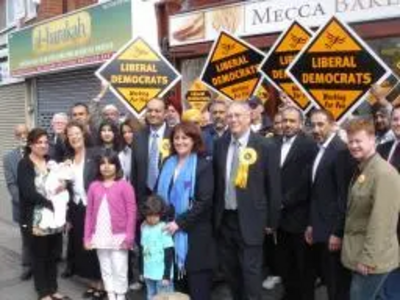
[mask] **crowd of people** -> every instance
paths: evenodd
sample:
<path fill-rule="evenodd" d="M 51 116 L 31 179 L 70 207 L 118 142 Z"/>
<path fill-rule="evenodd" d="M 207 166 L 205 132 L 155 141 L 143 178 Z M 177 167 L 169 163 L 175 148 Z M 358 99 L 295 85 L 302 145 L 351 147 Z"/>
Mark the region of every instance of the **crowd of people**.
<path fill-rule="evenodd" d="M 145 288 L 149 300 L 162 293 L 181 292 L 194 300 L 208 300 L 216 279 L 226 282 L 234 300 L 261 300 L 262 288 L 271 289 L 281 282 L 284 289 L 283 300 L 314 300 L 316 285 L 326 285 L 329 300 L 400 299 L 399 241 L 397 228 L 400 209 L 400 107 L 379 102 L 372 107 L 372 118 L 365 116 L 351 118 L 340 128 L 329 111 L 316 109 L 306 116 L 295 106 L 288 104 L 281 107 L 271 121 L 264 112 L 263 102 L 255 96 L 247 101 L 228 103 L 222 100 L 211 101 L 206 115 L 194 110 L 182 112 L 159 98 L 147 102 L 144 120 L 129 118 L 121 120 L 117 106 L 107 105 L 100 109 L 102 91 L 90 104 L 76 103 L 71 107 L 69 115 L 61 112 L 53 115 L 51 136 L 46 130 L 19 125 L 14 128 L 19 145 L 4 156 L 4 171 L 12 202 L 14 220 L 21 225 L 23 280 L 33 277 L 39 300 L 71 299 L 57 290 L 57 264 L 62 258 L 63 234 L 67 235 L 66 266 L 61 275 L 66 278 L 76 275 L 88 279 L 83 298 L 118 300 L 124 299 L 128 290 Z"/>

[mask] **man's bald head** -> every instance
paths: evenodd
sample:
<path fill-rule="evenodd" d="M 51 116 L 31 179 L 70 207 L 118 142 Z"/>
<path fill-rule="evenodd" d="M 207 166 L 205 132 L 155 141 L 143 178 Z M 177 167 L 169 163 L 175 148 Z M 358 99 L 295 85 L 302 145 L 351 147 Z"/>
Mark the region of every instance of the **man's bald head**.
<path fill-rule="evenodd" d="M 24 124 L 19 124 L 14 127 L 14 135 L 16 140 L 23 145 L 25 145 L 26 141 L 29 131 L 28 127 Z"/>

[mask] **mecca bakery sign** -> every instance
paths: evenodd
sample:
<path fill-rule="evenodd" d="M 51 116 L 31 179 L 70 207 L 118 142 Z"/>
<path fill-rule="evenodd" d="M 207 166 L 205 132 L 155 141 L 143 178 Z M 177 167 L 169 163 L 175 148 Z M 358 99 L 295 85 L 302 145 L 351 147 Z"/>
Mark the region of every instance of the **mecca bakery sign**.
<path fill-rule="evenodd" d="M 20 77 L 89 65 L 97 64 L 107 60 L 122 46 L 131 39 L 131 0 L 116 0 L 102 4 L 98 4 L 36 24 L 22 29 L 9 35 L 10 74 L 15 77 Z"/>
<path fill-rule="evenodd" d="M 170 27 L 169 38 L 171 46 L 175 46 L 215 40 L 218 36 L 220 31 L 224 30 L 236 36 L 248 36 L 281 32 L 287 29 L 290 25 L 295 20 L 308 27 L 319 27 L 334 14 L 347 23 L 375 21 L 375 20 L 396 18 L 400 17 L 400 0 L 285 0 L 258 0 L 256 1 L 247 1 L 174 15 L 169 18 Z"/>

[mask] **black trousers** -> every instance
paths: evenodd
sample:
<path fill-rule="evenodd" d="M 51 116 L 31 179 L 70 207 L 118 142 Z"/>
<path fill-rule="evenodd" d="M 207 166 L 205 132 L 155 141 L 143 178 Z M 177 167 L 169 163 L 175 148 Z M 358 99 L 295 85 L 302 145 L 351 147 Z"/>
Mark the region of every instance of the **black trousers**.
<path fill-rule="evenodd" d="M 350 298 L 349 294 L 351 281 L 351 273 L 341 264 L 340 257 L 340 251 L 332 252 L 329 251 L 327 243 L 317 243 L 312 246 L 312 264 L 309 270 L 310 270 L 311 282 L 314 283 L 320 271 L 323 280 L 326 285 L 328 293 L 328 300 L 349 300 Z"/>
<path fill-rule="evenodd" d="M 188 271 L 186 275 L 181 279 L 175 280 L 175 289 L 180 292 L 184 293 L 189 294 L 191 300 L 211 300 L 212 278 L 213 274 L 212 270 L 203 270 L 199 271 Z M 173 277 L 177 278 L 178 276 Z"/>
<path fill-rule="evenodd" d="M 262 244 L 258 245 L 248 245 L 244 243 L 239 224 L 238 214 L 235 212 L 225 211 L 221 225 L 219 243 L 220 258 L 224 274 L 232 294 L 234 300 L 257 300 L 261 299 L 262 271 L 262 263 L 263 249 Z"/>
<path fill-rule="evenodd" d="M 314 300 L 314 286 L 311 281 L 309 270 L 311 263 L 311 248 L 305 243 L 304 233 L 290 233 L 280 229 L 278 231 L 278 244 L 277 249 L 278 257 L 279 273 L 281 274 L 283 283 L 285 290 L 285 300 Z"/>
<path fill-rule="evenodd" d="M 277 246 L 274 235 L 266 235 L 265 238 L 263 246 L 264 271 L 264 275 L 271 276 L 280 276 L 278 267 L 277 262 Z"/>
<path fill-rule="evenodd" d="M 33 261 L 33 275 L 35 288 L 40 298 L 56 293 L 58 288 L 57 281 L 57 260 L 59 252 L 59 244 L 62 239 L 62 233 L 43 236 L 32 236 L 31 241 L 31 245 Z"/>
<path fill-rule="evenodd" d="M 70 221 L 72 226 L 68 234 L 67 260 L 74 273 L 79 276 L 91 280 L 101 280 L 101 273 L 98 258 L 95 250 L 88 250 L 84 249 L 83 241 L 84 231 L 84 226 L 86 207 L 82 203 L 76 204 L 72 202 L 69 208 Z"/>
<path fill-rule="evenodd" d="M 31 235 L 30 231 L 26 228 L 21 226 L 20 229 L 21 236 L 22 252 L 22 266 L 26 268 L 31 268 L 32 262 L 31 245 Z"/>

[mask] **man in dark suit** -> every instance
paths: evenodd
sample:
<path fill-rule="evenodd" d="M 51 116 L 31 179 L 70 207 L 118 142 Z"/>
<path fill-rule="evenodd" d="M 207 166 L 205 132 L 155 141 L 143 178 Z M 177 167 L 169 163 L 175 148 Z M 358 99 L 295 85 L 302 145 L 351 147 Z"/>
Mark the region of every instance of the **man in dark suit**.
<path fill-rule="evenodd" d="M 310 286 L 306 279 L 306 275 L 309 263 L 309 248 L 304 239 L 304 232 L 308 224 L 309 216 L 310 187 L 311 179 L 311 169 L 313 161 L 318 150 L 316 143 L 308 136 L 302 132 L 302 127 L 304 123 L 304 117 L 301 111 L 295 107 L 290 106 L 282 109 L 283 135 L 280 145 L 281 151 L 280 163 L 281 167 L 282 197 L 282 205 L 281 218 L 278 233 L 278 250 L 280 270 L 286 294 L 283 299 L 296 300 L 312 300 L 314 291 Z"/>
<path fill-rule="evenodd" d="M 399 144 L 400 138 L 400 106 L 395 106 L 391 113 L 391 129 L 395 136 L 395 139 L 391 141 L 382 144 L 377 147 L 378 152 L 382 157 L 388 161 L 400 172 L 400 142 Z"/>
<path fill-rule="evenodd" d="M 234 300 L 256 300 L 261 299 L 261 288 L 262 246 L 266 228 L 270 231 L 277 226 L 280 202 L 280 187 L 278 157 L 278 153 L 273 143 L 254 133 L 250 129 L 251 119 L 250 115 L 251 111 L 248 104 L 236 102 L 229 107 L 227 117 L 229 133 L 216 141 L 214 151 L 215 192 L 214 197 L 214 219 L 216 232 L 218 237 L 221 262 Z"/>
<path fill-rule="evenodd" d="M 272 126 L 272 123 L 270 119 L 266 113 L 265 114 L 265 109 L 264 104 L 259 97 L 256 96 L 252 96 L 248 101 L 248 103 L 252 111 L 251 110 L 251 115 L 252 121 L 251 128 L 254 132 L 258 133 L 263 136 L 265 136 L 270 130 Z"/>
<path fill-rule="evenodd" d="M 55 161 L 60 162 L 64 160 L 67 151 L 65 141 L 65 129 L 68 123 L 69 119 L 66 113 L 57 113 L 53 115 L 51 124 L 52 126 L 53 134 L 50 138 L 49 142 L 50 146 L 49 151 L 49 157 Z"/>
<path fill-rule="evenodd" d="M 158 177 L 163 158 L 163 153 L 166 153 L 161 148 L 162 143 L 168 143 L 171 130 L 166 124 L 166 103 L 161 99 L 153 99 L 147 103 L 145 118 L 147 126 L 141 130 L 138 134 L 134 136 L 132 147 L 132 156 L 131 179 L 132 184 L 135 188 L 139 206 L 145 201 L 146 197 L 152 193 Z"/>
<path fill-rule="evenodd" d="M 394 168 L 400 173 L 400 106 L 398 105 L 393 108 L 391 115 L 391 129 L 395 136 L 395 140 L 384 143 L 385 144 L 378 145 L 377 150 L 380 155 L 386 160 L 391 163 Z M 400 288 L 399 284 L 400 276 L 400 270 L 399 268 L 391 272 L 386 281 L 384 287 L 383 292 L 386 298 L 384 299 L 400 299 Z M 397 228 L 397 234 L 400 241 L 400 222 Z"/>
<path fill-rule="evenodd" d="M 350 274 L 342 265 L 340 261 L 340 253 L 343 234 L 347 200 L 348 187 L 357 163 L 351 157 L 346 145 L 336 133 L 334 118 L 330 112 L 323 110 L 314 110 L 311 114 L 311 124 L 313 136 L 319 147 L 318 153 L 313 163 L 311 173 L 312 181 L 311 196 L 310 222 L 305 233 L 306 242 L 312 247 L 312 267 L 309 268 L 311 276 L 310 284 L 314 285 L 319 270 L 327 287 L 329 300 L 349 300 Z"/>
<path fill-rule="evenodd" d="M 202 130 L 203 137 L 206 147 L 206 157 L 213 157 L 214 142 L 219 138 L 227 131 L 226 116 L 228 105 L 225 100 L 214 100 L 210 106 L 210 111 L 212 123 L 206 126 Z"/>
<path fill-rule="evenodd" d="M 20 222 L 20 207 L 19 194 L 17 182 L 17 175 L 18 163 L 23 157 L 26 144 L 26 139 L 28 134 L 28 130 L 27 126 L 23 124 L 15 125 L 14 134 L 19 145 L 5 154 L 3 158 L 3 166 L 5 179 L 8 191 L 11 197 L 12 205 L 12 211 L 13 221 L 21 225 Z M 21 226 L 22 250 L 22 261 L 23 271 L 20 277 L 22 281 L 30 279 L 32 275 L 31 268 L 31 257 L 29 247 L 29 232 Z"/>

